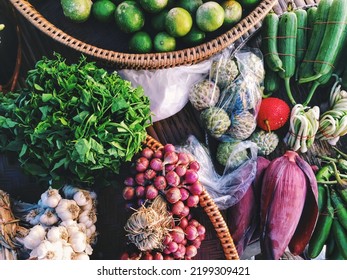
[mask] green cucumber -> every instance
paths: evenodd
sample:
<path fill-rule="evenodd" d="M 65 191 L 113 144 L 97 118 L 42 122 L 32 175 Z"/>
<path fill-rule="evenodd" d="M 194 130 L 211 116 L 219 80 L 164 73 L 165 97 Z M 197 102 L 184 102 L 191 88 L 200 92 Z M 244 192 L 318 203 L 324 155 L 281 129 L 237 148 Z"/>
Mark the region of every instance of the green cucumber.
<path fill-rule="evenodd" d="M 279 90 L 280 84 L 280 79 L 277 72 L 273 71 L 268 67 L 266 63 L 264 65 L 265 70 L 264 85 L 264 91 L 263 98 L 269 97 L 270 96 L 275 92 Z"/>
<path fill-rule="evenodd" d="M 316 18 L 317 6 L 314 6 L 307 9 L 307 42 L 309 42 L 311 38 L 314 24 Z"/>
<path fill-rule="evenodd" d="M 279 76 L 284 79 L 286 91 L 288 97 L 293 105 L 297 104 L 296 103 L 292 95 L 290 85 L 290 81 L 291 77 L 295 75 L 296 61 L 296 48 L 297 26 L 297 18 L 295 13 L 290 9 L 281 15 L 279 22 L 278 35 L 278 49 L 280 57 L 282 61 L 284 71 L 279 71 Z"/>
<path fill-rule="evenodd" d="M 314 61 L 318 52 L 323 38 L 327 20 L 328 20 L 328 16 L 331 4 L 332 4 L 333 0 L 321 0 L 318 5 L 317 9 L 315 22 L 313 27 L 312 34 L 308 43 L 307 50 L 304 58 L 299 68 L 299 83 L 303 83 L 303 79 L 310 77 L 314 75 L 313 64 L 314 66 Z"/>
<path fill-rule="evenodd" d="M 297 29 L 296 50 L 296 79 L 297 81 L 298 73 L 298 68 L 303 59 L 304 58 L 307 47 L 307 14 L 306 10 L 302 9 L 298 9 L 294 11 L 296 15 L 297 19 Z"/>
<path fill-rule="evenodd" d="M 314 81 L 333 70 L 335 61 L 341 50 L 346 36 L 347 30 L 346 26 L 347 16 L 347 0 L 333 0 L 332 4 L 329 10 L 328 19 L 326 25 L 323 38 L 318 52 L 315 58 L 313 68 L 315 74 L 309 77 L 302 79 L 302 83 Z"/>
<path fill-rule="evenodd" d="M 262 48 L 265 62 L 270 69 L 275 72 L 279 71 L 283 71 L 282 62 L 279 56 L 277 48 L 277 39 L 279 19 L 278 15 L 274 12 L 270 12 L 264 17 L 262 29 L 263 30 L 262 37 Z"/>

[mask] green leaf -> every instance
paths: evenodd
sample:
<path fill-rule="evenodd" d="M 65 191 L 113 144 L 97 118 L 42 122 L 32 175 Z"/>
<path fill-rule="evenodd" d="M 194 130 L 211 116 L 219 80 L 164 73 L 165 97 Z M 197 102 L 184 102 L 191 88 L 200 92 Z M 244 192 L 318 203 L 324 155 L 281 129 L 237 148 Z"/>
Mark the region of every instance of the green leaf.
<path fill-rule="evenodd" d="M 17 124 L 18 123 L 8 118 L 1 116 L 0 117 L 0 127 L 7 128 L 12 128 L 16 126 Z"/>
<path fill-rule="evenodd" d="M 48 173 L 46 169 L 42 168 L 42 166 L 38 164 L 26 162 L 25 164 L 25 168 L 31 175 L 43 177 L 47 176 Z"/>
<path fill-rule="evenodd" d="M 84 138 L 77 140 L 76 144 L 75 145 L 75 149 L 79 156 L 79 160 L 82 162 L 84 162 L 86 158 L 87 153 L 89 152 L 91 147 L 90 146 L 89 142 Z"/>
<path fill-rule="evenodd" d="M 64 166 L 67 160 L 66 158 L 62 158 L 61 160 L 54 164 L 53 168 L 52 168 L 51 172 L 56 170 L 63 166 L 63 164 Z"/>
<path fill-rule="evenodd" d="M 89 139 L 91 148 L 93 150 L 99 154 L 104 154 L 104 149 L 102 145 L 92 138 L 90 138 L 90 141 Z"/>
<path fill-rule="evenodd" d="M 129 108 L 130 105 L 127 103 L 125 99 L 121 98 L 115 98 L 113 102 L 112 101 L 112 105 L 111 112 L 113 113 L 117 111 L 125 109 L 125 110 Z"/>
<path fill-rule="evenodd" d="M 52 99 L 53 95 L 51 94 L 44 93 L 43 95 L 42 93 L 42 100 L 43 102 L 47 102 Z"/>
<path fill-rule="evenodd" d="M 39 91 L 44 91 L 44 89 L 39 85 L 35 83 L 34 86 L 35 89 Z"/>
<path fill-rule="evenodd" d="M 19 154 L 19 157 L 23 157 L 27 150 L 28 147 L 25 143 L 22 147 L 22 148 Z"/>

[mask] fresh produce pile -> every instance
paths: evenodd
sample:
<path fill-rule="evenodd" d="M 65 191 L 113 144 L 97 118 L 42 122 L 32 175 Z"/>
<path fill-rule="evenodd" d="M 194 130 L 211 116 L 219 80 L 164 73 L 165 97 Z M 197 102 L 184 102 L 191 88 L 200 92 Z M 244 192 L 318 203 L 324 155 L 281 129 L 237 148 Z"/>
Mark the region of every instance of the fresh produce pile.
<path fill-rule="evenodd" d="M 7 203 L 13 213 L 12 216 L 14 224 L 8 220 L 12 228 L 12 233 L 7 229 L 5 232 L 9 235 L 4 235 L 4 242 L 6 242 L 7 248 L 11 248 L 15 253 L 16 258 L 21 259 L 56 260 L 88 260 L 93 251 L 92 245 L 95 245 L 97 233 L 95 224 L 97 220 L 96 211 L 97 198 L 94 192 L 78 188 L 70 185 L 66 185 L 58 190 L 50 187 L 42 193 L 40 199 L 37 203 L 33 204 L 14 200 L 11 206 Z M 5 205 L 1 205 L 1 212 L 5 211 Z M 7 202 L 10 198 L 7 196 Z"/>
<path fill-rule="evenodd" d="M 128 251 L 122 254 L 121 259 L 191 259 L 195 257 L 198 249 L 205 237 L 205 227 L 194 218 L 191 210 L 199 206 L 199 197 L 203 190 L 203 185 L 199 182 L 198 173 L 200 165 L 191 154 L 179 151 L 171 144 L 167 144 L 162 148 L 155 151 L 146 146 L 135 159 L 132 169 L 133 175 L 125 179 L 124 183 L 123 196 L 127 203 L 127 207 L 135 211 L 129 218 L 125 226 L 128 238 L 130 244 L 135 245 L 135 249 L 130 246 Z"/>
<path fill-rule="evenodd" d="M 280 16 L 274 13 L 270 13 L 265 17 L 262 30 L 262 48 L 264 56 L 266 72 L 265 77 L 265 97 L 276 93 L 280 87 L 280 81 L 283 80 L 288 98 L 292 106 L 288 133 L 285 139 L 287 146 L 294 151 L 306 152 L 313 144 L 315 139 L 328 140 L 330 144 L 335 145 L 338 139 L 346 133 L 347 119 L 343 117 L 347 112 L 343 105 L 343 94 L 336 93 L 333 88 L 330 98 L 330 108 L 320 117 L 321 109 L 317 105 L 309 106 L 318 86 L 328 85 L 337 76 L 337 83 L 344 84 L 345 60 L 344 49 L 347 31 L 345 23 L 347 19 L 347 3 L 343 0 L 321 0 L 317 6 L 306 9 L 299 8 L 295 9 L 290 2 L 287 11 Z M 297 104 L 296 99 L 301 98 L 291 91 L 291 86 L 294 82 L 309 86 L 309 92 L 302 104 Z"/>
<path fill-rule="evenodd" d="M 347 260 L 347 183 L 346 181 L 347 175 L 346 171 L 347 155 L 335 148 L 338 155 L 336 158 L 331 158 L 324 156 L 321 157 L 325 163 L 317 173 L 316 176 L 318 184 L 318 189 L 319 193 L 318 197 L 319 217 L 313 234 L 308 246 L 307 255 L 311 258 L 316 258 L 322 251 L 325 244 L 325 258 L 333 260 Z"/>
<path fill-rule="evenodd" d="M 61 0 L 61 6 L 66 18 L 74 22 L 81 23 L 93 18 L 97 21 L 105 25 L 113 24 L 122 32 L 130 35 L 128 43 L 129 51 L 136 53 L 166 52 L 173 51 L 179 48 L 199 45 L 214 36 L 219 32 L 228 30 L 242 19 L 246 9 L 252 8 L 261 1 L 257 0 L 245 1 L 228 0 L 216 1 L 188 0 L 173 1 L 169 0 L 150 0 L 124 1 L 100 0 L 96 1 L 86 0 Z"/>
<path fill-rule="evenodd" d="M 115 174 L 119 173 L 121 163 L 131 160 L 134 154 L 139 151 L 147 134 L 146 129 L 151 123 L 151 115 L 148 97 L 145 96 L 142 88 L 133 88 L 129 82 L 121 78 L 116 72 L 108 73 L 105 69 L 99 68 L 92 62 L 88 62 L 84 56 L 75 64 L 67 64 L 64 58 L 56 53 L 53 59 L 44 58 L 36 63 L 35 68 L 29 71 L 26 80 L 27 87 L 16 92 L 0 94 L 0 147 L 2 152 L 15 152 L 25 172 L 42 179 L 46 182 L 53 179 L 53 186 L 68 183 L 72 183 L 103 186 L 111 184 Z"/>

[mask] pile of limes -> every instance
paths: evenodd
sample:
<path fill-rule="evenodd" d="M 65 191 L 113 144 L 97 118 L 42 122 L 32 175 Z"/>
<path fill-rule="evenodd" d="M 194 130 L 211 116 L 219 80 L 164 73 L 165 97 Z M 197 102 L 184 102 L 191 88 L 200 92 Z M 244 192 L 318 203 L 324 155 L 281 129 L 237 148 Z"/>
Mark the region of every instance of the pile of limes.
<path fill-rule="evenodd" d="M 176 50 L 178 43 L 183 44 L 190 47 L 195 46 L 204 42 L 208 33 L 211 33 L 222 28 L 228 29 L 241 20 L 245 7 L 250 4 L 256 4 L 261 0 L 230 0 L 214 1 L 192 0 L 102 0 L 98 0 L 93 2 L 91 12 L 95 19 L 101 22 L 106 23 L 115 22 L 117 27 L 123 32 L 131 35 L 129 42 L 129 51 L 136 53 L 167 52 Z"/>

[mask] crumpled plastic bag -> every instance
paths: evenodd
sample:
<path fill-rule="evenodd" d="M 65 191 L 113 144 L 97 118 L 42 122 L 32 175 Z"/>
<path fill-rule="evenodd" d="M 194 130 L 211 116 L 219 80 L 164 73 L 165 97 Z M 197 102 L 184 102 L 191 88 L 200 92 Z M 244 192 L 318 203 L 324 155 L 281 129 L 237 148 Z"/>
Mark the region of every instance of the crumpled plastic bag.
<path fill-rule="evenodd" d="M 166 69 L 150 70 L 137 70 L 129 69 L 119 70 L 118 72 L 121 77 L 131 82 L 134 87 L 140 86 L 143 87 L 145 95 L 149 96 L 151 109 L 153 115 L 152 122 L 160 121 L 173 115 L 182 110 L 188 101 L 188 92 L 191 86 L 208 75 L 211 67 L 212 60 L 206 60 L 204 61 L 193 65 L 185 66 L 180 66 Z"/>
<path fill-rule="evenodd" d="M 205 146 L 201 144 L 195 136 L 190 135 L 183 145 L 176 147 L 178 151 L 190 152 L 200 164 L 200 169 L 198 172 L 199 180 L 215 202 L 219 209 L 223 210 L 228 208 L 239 202 L 246 192 L 255 178 L 257 167 L 257 145 L 250 141 L 243 141 L 237 144 L 230 155 L 222 175 L 218 174 L 213 164 L 209 151 Z M 243 150 L 247 150 L 248 155 L 248 159 L 236 166 L 233 161 L 236 154 Z"/>

